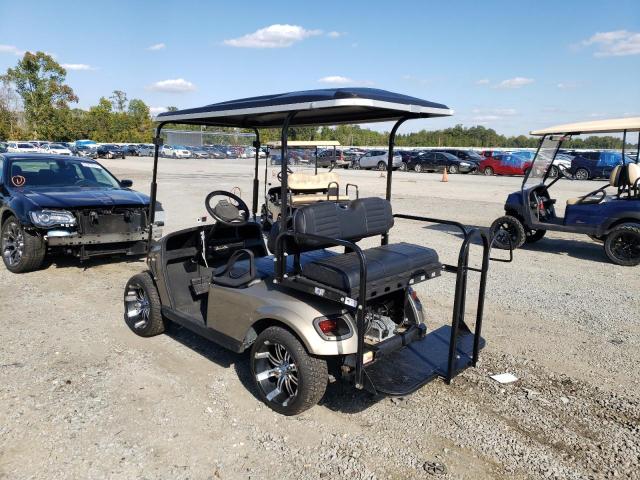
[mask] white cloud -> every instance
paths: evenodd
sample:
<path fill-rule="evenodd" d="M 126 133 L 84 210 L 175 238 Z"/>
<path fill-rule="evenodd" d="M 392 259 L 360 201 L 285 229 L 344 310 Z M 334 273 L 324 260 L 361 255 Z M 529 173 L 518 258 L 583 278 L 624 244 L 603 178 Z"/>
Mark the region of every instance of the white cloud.
<path fill-rule="evenodd" d="M 338 38 L 344 35 L 345 35 L 345 33 L 336 31 L 331 31 L 327 33 L 327 36 L 334 39 Z"/>
<path fill-rule="evenodd" d="M 181 93 L 193 91 L 196 89 L 195 85 L 193 83 L 182 78 L 176 79 L 169 79 L 161 81 L 156 82 L 148 86 L 147 85 L 147 89 L 153 91 L 169 93 Z"/>
<path fill-rule="evenodd" d="M 513 108 L 505 108 L 483 109 L 479 109 L 477 108 L 472 110 L 472 113 L 477 114 L 487 114 L 500 117 L 507 116 L 513 116 L 518 114 L 517 110 Z"/>
<path fill-rule="evenodd" d="M 148 47 L 147 46 L 147 50 L 154 51 L 158 51 L 166 48 L 166 44 L 164 43 L 156 43 L 158 44 L 154 44 Z"/>
<path fill-rule="evenodd" d="M 353 79 L 347 77 L 335 75 L 336 76 L 328 76 L 320 78 L 318 82 L 327 84 L 342 85 L 351 84 L 355 83 Z"/>
<path fill-rule="evenodd" d="M 484 79 L 480 79 L 475 82 L 476 85 L 486 85 L 490 83 L 490 80 L 486 78 L 482 78 Z"/>
<path fill-rule="evenodd" d="M 87 64 L 63 64 L 61 65 L 64 69 L 68 70 L 77 71 L 84 71 L 95 70 L 95 67 L 93 67 Z"/>
<path fill-rule="evenodd" d="M 480 115 L 472 117 L 472 120 L 482 122 L 493 121 L 501 119 L 502 117 L 495 115 Z"/>
<path fill-rule="evenodd" d="M 149 109 L 152 116 L 154 116 L 167 111 L 167 107 L 150 107 Z"/>
<path fill-rule="evenodd" d="M 21 56 L 24 55 L 25 51 L 19 49 L 15 46 L 11 45 L 0 45 L 0 53 L 8 53 L 13 54 L 17 56 Z"/>
<path fill-rule="evenodd" d="M 640 33 L 636 32 L 630 32 L 626 30 L 616 30 L 618 31 L 600 32 L 596 33 L 588 39 L 582 42 L 582 46 L 596 46 L 597 50 L 593 53 L 597 57 L 616 56 L 621 56 L 636 55 L 640 54 Z"/>
<path fill-rule="evenodd" d="M 504 80 L 495 86 L 495 88 L 502 89 L 513 89 L 520 88 L 526 85 L 532 84 L 535 80 L 530 78 L 522 77 L 516 77 Z"/>
<path fill-rule="evenodd" d="M 565 90 L 578 88 L 579 84 L 580 83 L 574 82 L 559 82 L 556 86 L 558 87 L 557 88 Z"/>
<path fill-rule="evenodd" d="M 298 25 L 278 24 L 274 24 L 238 38 L 232 39 L 224 40 L 224 44 L 229 46 L 243 48 L 282 48 L 289 47 L 298 42 L 306 38 L 323 34 L 321 30 L 308 30 Z"/>

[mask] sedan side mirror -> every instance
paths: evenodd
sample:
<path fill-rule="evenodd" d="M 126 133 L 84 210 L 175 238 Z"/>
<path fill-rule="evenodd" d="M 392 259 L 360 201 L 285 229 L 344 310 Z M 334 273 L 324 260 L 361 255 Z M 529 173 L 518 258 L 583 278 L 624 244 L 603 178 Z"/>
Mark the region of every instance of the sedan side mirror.
<path fill-rule="evenodd" d="M 133 186 L 133 181 L 129 179 L 124 179 L 119 182 L 121 187 L 124 188 L 129 188 Z"/>

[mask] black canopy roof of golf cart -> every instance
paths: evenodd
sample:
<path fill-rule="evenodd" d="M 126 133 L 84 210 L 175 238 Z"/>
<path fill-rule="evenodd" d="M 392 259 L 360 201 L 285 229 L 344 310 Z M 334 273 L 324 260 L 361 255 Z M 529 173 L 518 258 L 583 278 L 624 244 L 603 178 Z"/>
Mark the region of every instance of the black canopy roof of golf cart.
<path fill-rule="evenodd" d="M 290 121 L 290 125 L 312 125 L 374 122 L 396 120 L 402 118 L 423 118 L 453 115 L 452 111 L 445 105 L 409 96 L 373 88 L 339 88 L 301 91 L 253 97 L 217 103 L 201 107 L 162 113 L 154 119 L 159 122 L 257 128 L 281 127 L 291 112 L 296 112 L 295 117 Z"/>

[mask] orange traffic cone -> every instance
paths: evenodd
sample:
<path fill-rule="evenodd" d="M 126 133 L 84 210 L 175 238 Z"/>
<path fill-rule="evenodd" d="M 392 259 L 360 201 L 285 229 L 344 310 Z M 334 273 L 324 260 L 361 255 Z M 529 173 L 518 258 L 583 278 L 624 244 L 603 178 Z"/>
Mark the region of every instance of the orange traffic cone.
<path fill-rule="evenodd" d="M 442 177 L 441 182 L 448 182 L 448 172 L 446 166 L 443 170 L 443 174 Z"/>

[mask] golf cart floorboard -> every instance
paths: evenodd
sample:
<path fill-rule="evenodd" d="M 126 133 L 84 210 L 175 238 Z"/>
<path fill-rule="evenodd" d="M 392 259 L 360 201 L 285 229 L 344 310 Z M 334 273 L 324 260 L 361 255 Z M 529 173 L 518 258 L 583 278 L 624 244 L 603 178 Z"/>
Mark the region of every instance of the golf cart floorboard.
<path fill-rule="evenodd" d="M 447 378 L 449 345 L 451 336 L 451 326 L 443 326 L 426 335 L 422 340 L 415 341 L 403 348 L 387 355 L 382 359 L 364 367 L 367 389 L 375 393 L 393 396 L 402 396 L 410 394 L 437 377 Z M 456 363 L 454 369 L 454 375 L 472 364 L 474 333 L 459 331 L 456 346 Z M 479 347 L 483 348 L 485 344 L 484 338 L 480 338 Z"/>

